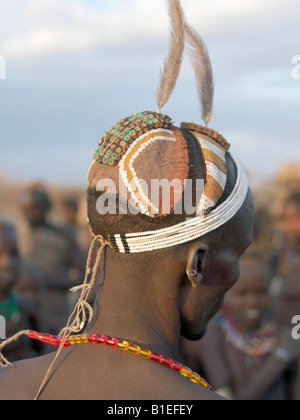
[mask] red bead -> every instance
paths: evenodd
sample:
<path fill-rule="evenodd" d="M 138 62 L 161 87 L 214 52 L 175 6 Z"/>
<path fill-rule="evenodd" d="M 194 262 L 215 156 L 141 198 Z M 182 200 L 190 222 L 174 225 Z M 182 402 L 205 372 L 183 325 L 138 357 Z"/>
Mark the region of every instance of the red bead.
<path fill-rule="evenodd" d="M 173 362 L 172 366 L 171 364 L 171 369 L 177 372 L 180 372 L 182 370 L 183 366 L 181 363 L 177 362 Z"/>
<path fill-rule="evenodd" d="M 30 331 L 28 335 L 29 338 L 32 339 L 36 339 L 36 336 L 38 333 L 34 331 Z"/>
<path fill-rule="evenodd" d="M 163 358 L 163 356 L 157 353 L 153 352 L 152 351 L 150 358 L 150 360 L 157 363 L 161 363 L 161 362 Z"/>
<path fill-rule="evenodd" d="M 98 336 L 97 340 L 97 344 L 98 343 L 102 345 L 106 345 L 107 343 L 107 341 L 108 337 L 106 336 L 100 335 L 102 336 Z"/>
<path fill-rule="evenodd" d="M 117 347 L 118 342 L 119 340 L 115 338 L 111 337 L 110 336 L 107 340 L 107 345 L 111 347 Z"/>
<path fill-rule="evenodd" d="M 49 344 L 53 345 L 54 346 L 60 346 L 61 342 L 61 339 L 57 337 L 53 336 L 49 338 Z"/>
<path fill-rule="evenodd" d="M 31 331 L 28 336 L 29 338 L 37 340 L 43 342 L 43 343 L 52 345 L 57 346 L 61 344 L 61 339 L 55 336 L 47 334 L 42 334 L 32 331 Z"/>
<path fill-rule="evenodd" d="M 174 362 L 171 358 L 165 357 L 163 357 L 162 361 L 161 359 L 161 364 L 165 366 L 170 368 L 173 364 Z"/>
<path fill-rule="evenodd" d="M 91 343 L 97 343 L 98 341 L 97 342 L 98 336 L 95 334 L 90 335 L 88 337 L 88 341 Z"/>
<path fill-rule="evenodd" d="M 67 348 L 71 346 L 71 344 L 67 341 L 66 340 L 63 346 L 63 348 Z"/>

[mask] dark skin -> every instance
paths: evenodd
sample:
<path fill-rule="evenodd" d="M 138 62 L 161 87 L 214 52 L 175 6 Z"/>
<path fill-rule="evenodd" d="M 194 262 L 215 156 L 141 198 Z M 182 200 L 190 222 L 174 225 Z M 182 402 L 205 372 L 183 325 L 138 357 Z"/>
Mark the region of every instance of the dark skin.
<path fill-rule="evenodd" d="M 202 335 L 209 321 L 221 307 L 226 292 L 234 285 L 239 275 L 239 258 L 252 241 L 253 209 L 252 196 L 250 192 L 243 206 L 234 218 L 222 230 L 222 240 L 216 242 L 214 235 L 208 235 L 194 242 L 165 250 L 152 252 L 151 257 L 156 264 L 142 262 L 139 266 L 135 255 L 120 255 L 108 247 L 102 259 L 102 272 L 97 294 L 93 320 L 88 332 L 107 335 L 125 339 L 177 360 L 179 359 L 179 343 L 181 334 L 187 337 L 196 339 Z M 115 400 L 185 400 L 220 400 L 219 396 L 200 387 L 171 370 L 129 354 L 110 348 L 86 344 L 62 351 L 56 364 L 50 380 L 39 398 L 49 400 L 53 399 L 74 400 L 78 399 Z M 17 369 L 5 368 L 0 374 L 0 399 L 34 399 L 47 370 L 53 359 L 53 354 L 41 358 L 16 364 Z M 194 270 L 197 276 L 186 275 Z M 97 181 L 90 179 L 90 186 Z"/>
<path fill-rule="evenodd" d="M 242 258 L 241 265 L 241 276 L 238 283 L 235 286 L 228 294 L 227 298 L 227 302 L 234 317 L 239 325 L 247 332 L 256 331 L 262 327 L 264 319 L 269 316 L 270 298 L 268 291 L 270 280 L 267 274 L 267 270 L 262 262 L 254 257 L 250 256 L 246 256 Z"/>

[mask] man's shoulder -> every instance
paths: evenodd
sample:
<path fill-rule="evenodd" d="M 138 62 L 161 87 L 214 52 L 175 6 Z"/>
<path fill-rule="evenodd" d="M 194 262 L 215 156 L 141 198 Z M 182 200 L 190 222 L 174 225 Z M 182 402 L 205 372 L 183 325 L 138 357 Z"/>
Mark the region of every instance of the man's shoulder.
<path fill-rule="evenodd" d="M 0 368 L 0 400 L 33 400 L 38 391 L 40 385 L 45 374 L 45 368 L 48 357 L 44 356 L 39 358 L 26 360 L 14 363 L 13 366 L 9 366 L 4 368 Z"/>
<path fill-rule="evenodd" d="M 224 398 L 214 392 L 210 391 L 203 387 L 194 383 L 183 376 L 170 369 L 165 369 L 159 365 L 152 366 L 148 364 L 149 374 L 141 377 L 148 377 L 146 388 L 143 388 L 142 383 L 139 384 L 142 391 L 149 398 L 155 400 L 184 401 L 220 400 L 224 400 Z M 140 394 L 141 398 L 139 399 L 146 399 Z"/>
<path fill-rule="evenodd" d="M 180 400 L 209 401 L 220 401 L 225 399 L 213 391 L 212 392 L 200 386 L 193 383 L 180 375 L 178 375 L 176 381 L 174 376 L 172 385 L 170 385 L 170 391 L 173 387 L 173 395 L 168 395 L 168 399 Z"/>
<path fill-rule="evenodd" d="M 57 369 L 44 395 L 44 399 L 91 399 L 106 400 L 122 398 L 123 399 L 186 400 L 218 400 L 223 399 L 216 394 L 196 385 L 179 374 L 158 365 L 142 363 L 138 366 L 139 375 L 136 375 L 137 369 L 132 365 L 124 367 L 124 371 L 119 372 L 120 377 L 132 383 L 131 387 L 122 387 L 123 380 L 118 384 L 103 383 L 102 378 L 108 376 L 113 367 L 108 367 L 108 363 L 94 364 L 89 357 L 85 364 L 81 364 L 78 359 L 74 359 L 68 364 L 64 353 L 61 360 L 65 360 L 64 366 Z M 0 400 L 33 400 L 37 394 L 46 373 L 53 360 L 53 355 L 47 355 L 42 357 L 16 363 L 14 367 L 0 369 Z M 97 375 L 91 375 L 91 365 L 95 372 L 102 372 L 101 377 Z M 73 365 L 78 366 L 79 372 L 74 370 Z M 78 373 L 83 379 L 78 383 Z M 111 365 L 121 366 L 119 362 Z"/>

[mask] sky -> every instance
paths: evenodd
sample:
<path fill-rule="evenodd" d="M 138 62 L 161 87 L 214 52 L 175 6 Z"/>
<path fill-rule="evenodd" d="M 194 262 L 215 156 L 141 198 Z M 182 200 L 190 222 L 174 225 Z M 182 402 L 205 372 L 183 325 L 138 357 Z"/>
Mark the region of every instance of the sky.
<path fill-rule="evenodd" d="M 85 186 L 87 171 L 95 149 L 103 134 L 116 122 L 136 112 L 157 109 L 155 99 L 159 70 L 168 48 L 169 24 L 166 2 L 162 0 L 0 0 L 0 173 L 14 180 L 42 181 L 49 184 Z M 187 19 L 203 37 L 208 47 L 214 69 L 215 89 L 214 112 L 210 127 L 220 132 L 232 145 L 232 153 L 257 181 L 271 177 L 286 163 L 299 163 L 300 157 L 299 137 L 300 83 L 300 0 L 181 0 Z M 200 106 L 197 99 L 194 76 L 186 49 L 183 67 L 174 93 L 162 112 L 172 117 L 178 127 L 182 121 L 202 124 Z"/>

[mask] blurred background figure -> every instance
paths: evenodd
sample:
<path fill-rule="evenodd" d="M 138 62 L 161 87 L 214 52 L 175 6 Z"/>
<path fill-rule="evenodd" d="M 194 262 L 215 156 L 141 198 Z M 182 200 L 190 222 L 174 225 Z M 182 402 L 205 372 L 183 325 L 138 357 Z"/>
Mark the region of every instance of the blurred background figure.
<path fill-rule="evenodd" d="M 78 220 L 79 205 L 77 197 L 67 197 L 62 200 L 61 206 L 62 208 L 62 227 L 73 239 L 77 241 L 79 233 L 80 226 Z"/>
<path fill-rule="evenodd" d="M 0 315 L 4 317 L 6 321 L 6 336 L 9 338 L 21 330 L 27 329 L 31 329 L 35 330 L 39 328 L 37 307 L 36 306 L 34 300 L 17 293 L 15 288 L 22 274 L 22 267 L 17 242 L 17 235 L 14 227 L 6 222 L 0 221 Z M 36 356 L 42 346 L 34 344 L 34 346 L 26 340 L 20 340 L 20 341 L 10 344 L 5 351 L 5 355 L 11 362 Z"/>
<path fill-rule="evenodd" d="M 268 292 L 272 274 L 270 266 L 257 251 L 249 251 L 241 260 L 241 273 L 239 281 L 228 294 L 223 308 L 210 325 L 206 335 L 201 341 L 194 343 L 183 341 L 183 352 L 195 361 L 193 366 L 206 376 L 212 385 L 228 398 L 232 399 L 255 400 L 284 400 L 293 399 L 295 395 L 293 387 L 296 379 L 296 372 L 293 366 L 300 354 L 300 347 L 298 342 L 292 339 L 290 331 L 279 331 L 276 319 L 272 312 L 272 301 Z M 194 365 L 197 360 L 198 367 Z"/>
<path fill-rule="evenodd" d="M 39 274 L 39 270 L 34 267 L 30 266 L 27 261 L 23 259 L 22 262 L 22 269 L 17 283 L 16 284 L 15 289 L 17 293 L 27 299 L 32 301 L 35 305 L 38 311 L 38 312 L 42 312 L 40 294 L 41 275 Z"/>
<path fill-rule="evenodd" d="M 277 218 L 277 223 L 279 231 L 278 248 L 273 261 L 275 273 L 271 289 L 271 293 L 274 299 L 274 304 L 280 325 L 286 326 L 291 324 L 291 320 L 295 315 L 300 314 L 300 187 L 299 190 L 291 193 L 289 195 L 283 203 Z"/>
<path fill-rule="evenodd" d="M 25 256 L 30 265 L 39 270 L 41 276 L 40 289 L 40 296 L 42 312 L 40 321 L 44 331 L 48 331 L 53 334 L 58 334 L 61 329 L 65 326 L 71 309 L 70 306 L 71 302 L 69 290 L 72 286 L 78 285 L 83 278 L 85 269 L 85 258 L 73 236 L 64 229 L 48 222 L 48 217 L 51 207 L 51 203 L 49 195 L 45 188 L 40 184 L 32 184 L 20 192 L 19 201 L 20 208 L 29 226 L 29 236 L 25 248 Z"/>

